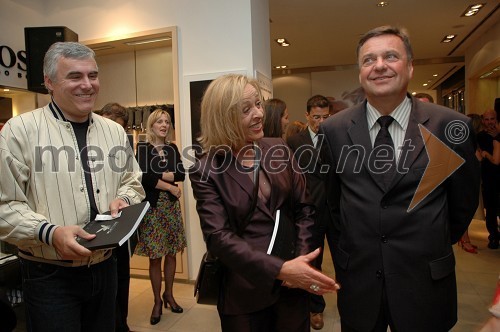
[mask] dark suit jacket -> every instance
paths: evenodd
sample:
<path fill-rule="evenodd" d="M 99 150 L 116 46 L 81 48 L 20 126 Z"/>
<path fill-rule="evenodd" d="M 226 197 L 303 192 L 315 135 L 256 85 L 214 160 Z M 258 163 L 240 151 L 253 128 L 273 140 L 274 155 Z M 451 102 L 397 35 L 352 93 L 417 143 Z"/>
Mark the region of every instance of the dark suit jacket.
<path fill-rule="evenodd" d="M 226 281 L 217 309 L 224 314 L 241 314 L 254 312 L 267 307 L 276 302 L 279 296 L 279 284 L 276 278 L 284 262 L 281 258 L 271 256 L 266 253 L 273 232 L 275 213 L 279 208 L 282 213 L 288 213 L 296 228 L 296 256 L 302 255 L 313 251 L 311 231 L 313 224 L 312 216 L 314 209 L 306 200 L 305 179 L 301 173 L 293 170 L 298 168 L 291 152 L 282 139 L 276 138 L 264 138 L 258 142 L 262 150 L 262 158 L 261 167 L 268 177 L 271 185 L 271 195 L 268 206 L 259 199 L 249 223 L 239 237 L 231 225 L 241 226 L 250 210 L 254 185 L 250 173 L 244 173 L 240 165 L 232 154 L 222 155 L 205 154 L 189 171 L 191 182 L 202 229 L 208 250 L 219 258 L 227 268 Z"/>
<path fill-rule="evenodd" d="M 457 301 L 455 271 L 455 260 L 452 247 L 468 227 L 478 203 L 479 181 L 479 168 L 475 154 L 475 145 L 473 132 L 467 117 L 450 109 L 430 103 L 423 103 L 412 98 L 412 108 L 405 138 L 414 146 L 414 150 L 409 152 L 405 164 L 410 170 L 404 174 L 397 174 L 387 190 L 382 189 L 373 173 L 368 170 L 367 159 L 372 149 L 366 118 L 366 101 L 331 117 L 322 124 L 320 131 L 325 134 L 326 152 L 324 156 L 332 166 L 328 188 L 329 204 L 335 216 L 336 245 L 331 249 L 337 278 L 342 287 L 338 294 L 338 307 L 341 318 L 347 325 L 360 331 L 372 330 L 379 313 L 384 283 L 391 314 L 396 327 L 401 331 L 448 331 L 457 321 Z M 423 126 L 464 159 L 465 163 L 427 196 L 422 202 L 408 213 L 408 208 L 429 160 L 418 125 Z M 449 129 L 451 123 L 468 135 L 460 142 L 453 144 L 449 138 L 458 132 Z M 345 153 L 344 147 L 356 147 L 365 153 L 364 158 L 354 153 Z"/>
<path fill-rule="evenodd" d="M 322 166 L 320 154 L 319 152 L 323 143 L 323 136 L 318 136 L 317 148 L 314 147 L 308 128 L 286 139 L 287 143 L 293 151 L 294 155 L 306 177 L 306 186 L 316 210 L 316 222 L 324 232 L 327 226 L 330 226 L 331 221 L 327 206 L 325 183 L 327 178 L 326 173 L 321 168 Z M 318 245 L 323 246 L 324 233 L 321 233 Z"/>

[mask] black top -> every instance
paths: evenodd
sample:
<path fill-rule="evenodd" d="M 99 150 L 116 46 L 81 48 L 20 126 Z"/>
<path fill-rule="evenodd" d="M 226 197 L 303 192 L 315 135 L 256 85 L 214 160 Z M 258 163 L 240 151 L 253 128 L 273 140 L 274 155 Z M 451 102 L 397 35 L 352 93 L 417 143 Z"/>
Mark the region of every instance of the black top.
<path fill-rule="evenodd" d="M 87 122 L 79 123 L 69 121 L 73 128 L 76 138 L 80 154 L 81 161 L 84 172 L 87 191 L 88 196 L 90 204 L 91 211 L 91 215 L 90 220 L 94 220 L 96 216 L 99 212 L 95 200 L 91 176 L 89 165 L 88 154 L 90 151 L 87 146 L 87 132 L 89 124 L 89 120 L 85 121 Z"/>
<path fill-rule="evenodd" d="M 160 156 L 155 148 L 152 144 L 142 142 L 137 145 L 137 159 L 142 171 L 143 171 L 142 182 L 146 195 L 145 201 L 149 201 L 152 207 L 156 207 L 159 195 L 161 190 L 155 188 L 162 176 L 163 172 L 174 172 L 174 181 L 168 183 L 177 186 L 174 182 L 184 181 L 185 177 L 185 170 L 182 163 L 181 156 L 177 147 L 174 143 L 167 143 L 162 148 L 165 156 Z M 167 191 L 168 195 L 171 200 L 175 200 L 178 198 Z"/>
<path fill-rule="evenodd" d="M 488 179 L 490 181 L 499 176 L 499 172 L 500 168 L 499 166 L 492 163 L 487 158 L 483 158 L 481 164 L 481 174 L 484 179 Z M 495 138 L 483 130 L 477 134 L 477 142 L 480 149 L 489 153 L 493 155 L 493 142 Z"/>

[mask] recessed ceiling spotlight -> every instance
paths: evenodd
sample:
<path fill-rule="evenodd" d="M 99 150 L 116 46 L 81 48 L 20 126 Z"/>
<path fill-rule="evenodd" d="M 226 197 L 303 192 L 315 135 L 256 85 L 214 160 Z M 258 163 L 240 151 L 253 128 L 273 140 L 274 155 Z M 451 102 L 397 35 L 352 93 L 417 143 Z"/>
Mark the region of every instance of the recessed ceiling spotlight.
<path fill-rule="evenodd" d="M 463 13 L 462 13 L 461 17 L 468 17 L 476 15 L 484 6 L 486 4 L 482 3 L 477 3 L 479 4 L 473 4 L 467 7 Z"/>
<path fill-rule="evenodd" d="M 434 74 L 431 76 L 436 77 L 438 76 L 438 74 Z"/>
<path fill-rule="evenodd" d="M 276 68 L 274 69 L 283 69 L 287 68 L 287 65 L 279 65 L 274 67 Z"/>
<path fill-rule="evenodd" d="M 428 86 L 428 84 L 426 83 L 424 83 L 423 86 Z"/>
<path fill-rule="evenodd" d="M 377 6 L 380 7 L 384 7 L 389 5 L 389 2 L 385 1 L 381 1 L 377 3 Z"/>
<path fill-rule="evenodd" d="M 281 46 L 285 47 L 290 45 L 290 43 L 285 39 L 287 38 L 279 38 L 274 40 Z"/>
<path fill-rule="evenodd" d="M 448 43 L 452 41 L 453 41 L 453 39 L 457 36 L 453 34 L 448 34 L 450 35 L 447 35 L 440 41 L 444 43 Z"/>

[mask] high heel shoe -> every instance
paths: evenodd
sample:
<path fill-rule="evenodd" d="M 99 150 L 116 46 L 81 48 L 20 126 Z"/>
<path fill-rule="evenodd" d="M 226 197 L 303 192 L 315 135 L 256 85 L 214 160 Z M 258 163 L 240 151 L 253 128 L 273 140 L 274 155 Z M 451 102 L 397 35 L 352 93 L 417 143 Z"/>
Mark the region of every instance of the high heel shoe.
<path fill-rule="evenodd" d="M 172 299 L 173 303 L 167 299 L 165 292 L 162 296 L 164 304 L 164 305 L 167 310 L 168 306 L 170 306 L 171 311 L 174 313 L 183 313 L 183 308 L 178 305 L 175 301 L 176 300 Z"/>
<path fill-rule="evenodd" d="M 464 241 L 460 240 L 458 243 L 459 246 L 465 251 L 469 253 L 477 254 L 478 252 L 476 248 L 478 247 L 473 245 L 469 242 L 471 241 Z"/>
<path fill-rule="evenodd" d="M 159 323 L 161 319 L 163 303 L 161 301 L 160 304 L 160 311 L 158 316 L 153 316 L 153 313 L 150 318 L 150 323 L 151 325 L 155 325 Z M 155 306 L 153 308 L 153 312 L 156 306 L 156 303 Z"/>

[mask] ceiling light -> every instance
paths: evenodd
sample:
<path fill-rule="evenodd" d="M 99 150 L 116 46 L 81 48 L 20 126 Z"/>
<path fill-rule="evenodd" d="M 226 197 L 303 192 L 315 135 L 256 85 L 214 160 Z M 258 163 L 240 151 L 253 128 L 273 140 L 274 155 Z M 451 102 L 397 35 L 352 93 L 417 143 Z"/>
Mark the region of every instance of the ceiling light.
<path fill-rule="evenodd" d="M 437 77 L 439 75 L 437 74 L 433 74 L 433 77 Z"/>
<path fill-rule="evenodd" d="M 479 4 L 475 4 L 468 6 L 462 14 L 461 17 L 468 17 L 476 15 L 484 6 L 486 4 L 482 3 L 477 3 Z"/>
<path fill-rule="evenodd" d="M 173 38 L 169 37 L 164 37 L 162 38 L 148 39 L 136 41 L 127 42 L 123 43 L 130 46 L 152 43 L 164 41 L 170 40 Z"/>
<path fill-rule="evenodd" d="M 103 45 L 105 46 L 100 46 L 92 48 L 94 51 L 98 51 L 110 49 L 113 49 L 114 47 L 110 45 Z"/>
<path fill-rule="evenodd" d="M 441 40 L 441 42 L 448 43 L 452 41 L 456 36 L 457 35 L 451 34 L 447 35 Z"/>
<path fill-rule="evenodd" d="M 290 43 L 285 39 L 287 38 L 279 38 L 274 40 L 281 46 L 285 47 L 290 46 Z"/>
<path fill-rule="evenodd" d="M 380 7 L 384 7 L 389 5 L 389 2 L 385 1 L 381 1 L 377 3 L 377 6 Z"/>
<path fill-rule="evenodd" d="M 6 88 L 2 90 L 5 92 L 9 92 L 11 90 Z"/>
<path fill-rule="evenodd" d="M 423 86 L 428 86 L 428 84 L 426 83 L 424 83 Z"/>
<path fill-rule="evenodd" d="M 287 68 L 287 65 L 279 65 L 274 67 L 276 68 L 274 69 L 283 69 Z"/>

